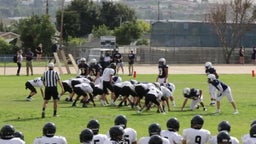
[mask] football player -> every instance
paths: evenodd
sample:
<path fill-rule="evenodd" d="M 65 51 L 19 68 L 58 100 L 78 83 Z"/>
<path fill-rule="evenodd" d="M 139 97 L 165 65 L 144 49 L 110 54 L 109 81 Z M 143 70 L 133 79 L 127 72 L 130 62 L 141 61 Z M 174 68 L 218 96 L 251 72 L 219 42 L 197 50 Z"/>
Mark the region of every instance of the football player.
<path fill-rule="evenodd" d="M 89 66 L 86 62 L 86 58 L 81 58 L 79 63 L 78 66 L 77 77 L 88 77 L 89 73 Z"/>
<path fill-rule="evenodd" d="M 122 126 L 124 130 L 123 139 L 125 143 L 126 144 L 137 144 L 137 134 L 136 130 L 135 130 L 132 128 L 127 127 L 127 119 L 125 115 L 118 115 L 115 119 L 114 123 L 116 124 L 114 125 Z"/>
<path fill-rule="evenodd" d="M 92 95 L 93 91 L 93 88 L 91 87 L 95 87 L 92 85 L 94 85 L 93 83 L 87 84 L 89 83 L 83 83 L 75 85 L 73 89 L 75 94 L 77 94 L 77 96 L 72 105 L 72 106 L 76 106 L 76 102 L 78 101 L 81 96 L 83 96 L 83 101 L 82 99 L 83 107 L 87 107 L 87 103 L 86 105 L 88 99 L 88 95 L 86 94 L 88 94 Z M 91 99 L 94 104 L 95 107 L 95 104 L 93 100 L 93 98 Z"/>
<path fill-rule="evenodd" d="M 71 82 L 73 79 L 72 78 L 67 80 L 62 81 L 62 83 L 64 90 L 60 95 L 60 97 L 66 93 L 67 92 L 69 92 L 69 96 L 65 99 L 65 101 L 70 102 L 72 102 L 72 99 L 74 95 L 73 89 L 71 83 Z"/>
<path fill-rule="evenodd" d="M 160 136 L 161 128 L 159 124 L 157 123 L 154 123 L 150 124 L 148 128 L 149 136 L 141 137 L 138 142 L 138 144 L 148 144 L 149 140 L 150 140 L 151 136 L 156 135 Z M 167 139 L 163 137 L 161 137 L 161 138 L 163 142 L 163 144 L 170 144 L 168 139 Z"/>
<path fill-rule="evenodd" d="M 249 136 L 243 136 L 242 139 L 242 143 L 245 144 L 255 144 L 256 142 L 256 124 L 255 124 L 253 125 L 252 125 L 249 131 Z"/>
<path fill-rule="evenodd" d="M 216 70 L 213 66 L 211 62 L 206 62 L 205 65 L 205 72 L 207 76 L 210 74 L 214 74 L 218 80 L 219 75 L 217 74 Z M 211 98 L 211 101 L 210 105 L 213 106 L 215 105 L 216 97 L 216 90 L 214 86 L 213 86 L 209 83 L 208 82 L 208 87 Z"/>
<path fill-rule="evenodd" d="M 98 62 L 97 64 L 97 60 L 94 58 L 90 60 L 89 65 L 90 66 L 89 69 L 90 76 L 94 76 L 94 79 L 93 80 L 95 84 L 99 84 L 101 75 L 102 75 L 102 67 Z"/>
<path fill-rule="evenodd" d="M 122 98 L 121 101 L 118 106 L 121 107 L 123 102 L 124 103 L 125 103 L 126 106 L 127 104 L 126 102 L 127 100 L 133 105 L 131 101 L 130 101 L 128 97 L 131 95 L 134 96 L 136 96 L 135 89 L 134 85 L 130 83 L 132 82 L 128 81 L 123 81 L 125 82 L 115 83 L 113 87 L 114 88 L 114 92 L 116 97 L 116 99 L 121 95 L 123 96 L 123 100 Z"/>
<path fill-rule="evenodd" d="M 91 129 L 93 133 L 93 137 L 92 142 L 95 143 L 100 144 L 104 144 L 104 142 L 108 139 L 107 135 L 101 134 L 99 134 L 100 124 L 98 120 L 92 119 L 94 120 L 90 120 L 87 125 L 87 128 Z"/>
<path fill-rule="evenodd" d="M 43 82 L 39 76 L 38 78 L 36 78 L 32 80 L 28 80 L 25 84 L 25 89 L 29 89 L 30 90 L 30 94 L 28 95 L 26 99 L 27 101 L 31 101 L 32 100 L 32 96 L 34 96 L 37 92 L 36 87 L 39 87 L 40 89 L 41 94 L 44 99 L 44 94 L 43 89 L 44 85 Z"/>
<path fill-rule="evenodd" d="M 110 67 L 105 68 L 102 75 L 103 87 L 103 95 L 101 97 L 101 105 L 104 106 L 105 106 L 107 102 L 107 98 L 106 97 L 108 94 L 108 90 L 112 91 L 111 92 L 111 105 L 115 105 L 114 100 L 115 100 L 115 96 L 113 91 L 112 80 L 113 82 L 112 76 L 116 75 L 115 74 L 116 65 L 113 63 L 112 63 L 108 66 Z"/>
<path fill-rule="evenodd" d="M 162 140 L 161 136 L 157 135 L 154 135 L 150 137 L 148 144 L 163 144 L 163 140 Z"/>
<path fill-rule="evenodd" d="M 167 138 L 169 140 L 170 144 L 179 144 L 181 143 L 183 138 L 182 137 L 179 133 L 178 135 L 178 133 L 180 126 L 179 120 L 176 118 L 170 118 L 167 122 L 166 124 L 167 128 L 167 130 L 162 130 L 161 132 L 161 136 Z"/>
<path fill-rule="evenodd" d="M 93 133 L 91 129 L 87 128 L 83 130 L 82 130 L 79 136 L 80 140 L 80 143 L 83 144 L 91 144 L 93 137 Z"/>
<path fill-rule="evenodd" d="M 118 144 L 122 142 L 123 141 L 123 137 L 124 131 L 123 127 L 119 126 L 114 126 L 112 127 L 111 127 L 109 131 L 110 139 L 106 140 L 104 144 Z"/>
<path fill-rule="evenodd" d="M 14 133 L 14 137 L 16 137 L 22 139 L 24 142 L 24 136 L 22 132 L 20 131 L 15 131 Z"/>
<path fill-rule="evenodd" d="M 217 79 L 215 75 L 213 74 L 209 74 L 208 77 L 208 82 L 214 86 L 218 91 L 219 92 L 217 98 L 216 97 L 217 103 L 217 108 L 216 113 L 220 113 L 220 101 L 224 96 L 228 96 L 227 97 L 232 106 L 234 110 L 233 114 L 237 114 L 239 113 L 236 107 L 236 105 L 235 101 L 234 101 L 232 96 L 231 89 L 228 85 Z"/>
<path fill-rule="evenodd" d="M 1 128 L 0 133 L 0 144 L 25 144 L 25 142 L 20 138 L 14 136 L 15 130 L 13 126 L 11 125 L 5 125 Z"/>
<path fill-rule="evenodd" d="M 166 65 L 166 60 L 165 58 L 161 58 L 159 59 L 158 70 L 159 71 L 156 81 L 157 82 L 161 83 L 159 84 L 166 83 L 168 82 L 168 65 Z"/>
<path fill-rule="evenodd" d="M 249 131 L 249 134 L 246 134 L 241 137 L 242 141 L 246 141 L 246 140 L 251 138 L 250 133 Z M 250 128 L 254 125 L 256 125 L 256 120 L 255 120 L 251 122 L 250 127 Z M 256 132 L 256 131 L 255 130 L 255 132 Z"/>
<path fill-rule="evenodd" d="M 200 106 L 196 104 L 199 102 L 201 106 L 202 106 L 204 111 L 208 111 L 207 110 L 203 102 L 203 99 L 202 90 L 193 88 L 189 88 L 187 87 L 183 89 L 183 95 L 185 99 L 184 100 L 183 104 L 181 108 L 181 110 L 182 112 L 184 108 L 189 98 L 190 99 L 192 100 L 190 105 L 190 109 L 192 110 L 200 108 L 198 107 Z"/>
<path fill-rule="evenodd" d="M 161 83 L 160 90 L 162 91 L 163 95 L 162 101 L 163 111 L 165 108 L 165 104 L 167 104 L 168 110 L 169 111 L 171 111 L 169 103 L 168 99 L 169 101 L 169 97 L 170 98 L 173 105 L 174 106 L 175 106 L 175 102 L 174 99 L 173 94 L 175 90 L 175 86 L 171 83 L 163 83 L 162 85 Z"/>
<path fill-rule="evenodd" d="M 210 131 L 202 128 L 204 123 L 204 120 L 202 116 L 200 115 L 195 115 L 191 120 L 191 127 L 183 130 L 183 137 L 182 144 L 193 144 L 197 143 L 206 144 L 209 140 L 211 136 L 211 135 Z"/>
<path fill-rule="evenodd" d="M 56 127 L 54 123 L 53 122 L 49 122 L 45 124 L 42 130 L 43 132 L 43 136 L 39 137 L 38 137 L 34 140 L 33 144 L 51 143 L 60 144 L 67 144 L 66 138 L 62 136 L 55 136 L 56 131 Z"/>
<path fill-rule="evenodd" d="M 71 78 L 70 81 L 73 92 L 74 93 L 69 96 L 71 97 L 66 98 L 66 101 L 72 101 L 70 102 L 74 101 L 72 100 L 74 96 L 75 93 L 74 90 L 75 85 L 83 83 L 87 83 L 87 84 L 91 83 L 91 80 L 87 79 L 89 78 L 80 77 L 78 78 Z"/>
<path fill-rule="evenodd" d="M 217 138 L 217 143 L 215 144 L 233 144 L 233 142 L 231 140 L 229 133 L 225 131 L 222 131 L 218 133 Z"/>
<path fill-rule="evenodd" d="M 228 133 L 230 133 L 231 127 L 230 123 L 227 121 L 221 121 L 218 125 L 218 131 L 219 133 L 223 131 L 224 131 Z M 209 141 L 210 144 L 217 144 L 217 135 L 212 137 L 211 138 Z M 235 137 L 230 136 L 230 137 L 232 144 L 239 144 L 239 140 Z"/>

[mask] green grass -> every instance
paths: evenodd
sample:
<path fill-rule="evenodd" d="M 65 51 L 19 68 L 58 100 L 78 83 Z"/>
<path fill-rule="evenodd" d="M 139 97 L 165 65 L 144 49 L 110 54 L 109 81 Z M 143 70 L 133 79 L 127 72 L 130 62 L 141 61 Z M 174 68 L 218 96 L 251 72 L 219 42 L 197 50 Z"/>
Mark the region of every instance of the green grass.
<path fill-rule="evenodd" d="M 128 127 L 134 128 L 138 134 L 138 139 L 143 136 L 148 135 L 148 125 L 153 122 L 157 122 L 161 125 L 162 129 L 166 129 L 165 122 L 171 117 L 177 117 L 180 121 L 181 126 L 179 133 L 181 134 L 184 128 L 190 127 L 190 120 L 195 114 L 199 114 L 203 115 L 205 121 L 204 128 L 210 130 L 213 136 L 217 133 L 217 126 L 220 121 L 227 120 L 230 122 L 232 127 L 231 134 L 236 137 L 241 141 L 241 136 L 249 132 L 249 126 L 252 120 L 256 119 L 254 110 L 256 105 L 255 88 L 255 78 L 253 78 L 249 75 L 220 75 L 220 79 L 230 86 L 240 114 L 238 115 L 233 115 L 233 109 L 225 96 L 221 102 L 221 115 L 214 115 L 215 107 L 209 107 L 210 100 L 208 92 L 207 80 L 205 75 L 170 75 L 168 80 L 176 85 L 176 90 L 174 94 L 177 107 L 171 109 L 173 110 L 165 115 L 157 113 L 155 108 L 148 112 L 144 112 L 140 115 L 136 114 L 136 111 L 126 107 L 119 108 L 113 107 L 100 107 L 97 99 L 97 107 L 93 107 L 89 104 L 89 108 L 75 107 L 71 107 L 71 103 L 63 102 L 67 94 L 63 96 L 59 104 L 59 117 L 52 117 L 53 109 L 53 104 L 51 100 L 46 110 L 46 119 L 40 119 L 43 101 L 40 92 L 34 96 L 32 102 L 24 101 L 30 90 L 26 90 L 24 85 L 27 80 L 35 78 L 31 76 L 0 76 L 0 125 L 7 124 L 12 124 L 16 130 L 20 130 L 24 133 L 26 143 L 32 143 L 35 138 L 42 135 L 42 128 L 45 123 L 50 121 L 55 123 L 57 127 L 57 131 L 56 135 L 64 135 L 67 139 L 68 143 L 74 144 L 79 143 L 79 134 L 82 129 L 86 127 L 88 120 L 95 118 L 98 119 L 101 125 L 100 133 L 106 133 L 108 129 L 112 126 L 115 116 L 119 114 L 123 114 L 127 116 L 128 120 Z M 191 87 L 203 89 L 204 101 L 207 107 L 208 111 L 205 112 L 201 109 L 193 111 L 179 111 L 183 101 L 182 90 L 185 87 Z M 155 81 L 156 75 L 152 75 L 137 75 L 136 81 Z M 73 77 L 72 75 L 62 75 L 63 80 Z M 190 100 L 184 108 L 189 109 Z M 123 76 L 123 80 L 127 80 L 131 77 Z"/>

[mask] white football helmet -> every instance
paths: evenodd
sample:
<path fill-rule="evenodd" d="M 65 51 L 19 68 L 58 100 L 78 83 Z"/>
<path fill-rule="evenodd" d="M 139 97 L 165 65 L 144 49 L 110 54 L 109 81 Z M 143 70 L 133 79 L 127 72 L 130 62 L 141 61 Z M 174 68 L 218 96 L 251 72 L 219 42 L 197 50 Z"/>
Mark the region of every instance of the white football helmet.
<path fill-rule="evenodd" d="M 216 80 L 216 76 L 213 74 L 209 74 L 208 77 L 209 80 L 211 81 Z"/>
<path fill-rule="evenodd" d="M 159 61 L 159 65 L 165 65 L 166 63 L 166 59 L 164 58 L 160 58 Z"/>
<path fill-rule="evenodd" d="M 183 94 L 185 95 L 189 95 L 190 91 L 190 88 L 187 87 L 183 89 Z"/>
<path fill-rule="evenodd" d="M 85 59 L 84 57 L 80 59 L 80 62 L 86 62 L 86 57 Z"/>
<path fill-rule="evenodd" d="M 94 58 L 90 60 L 90 64 L 96 64 L 97 62 L 98 61 Z"/>
<path fill-rule="evenodd" d="M 207 69 L 212 68 L 212 63 L 210 62 L 206 62 L 205 65 L 206 70 Z"/>

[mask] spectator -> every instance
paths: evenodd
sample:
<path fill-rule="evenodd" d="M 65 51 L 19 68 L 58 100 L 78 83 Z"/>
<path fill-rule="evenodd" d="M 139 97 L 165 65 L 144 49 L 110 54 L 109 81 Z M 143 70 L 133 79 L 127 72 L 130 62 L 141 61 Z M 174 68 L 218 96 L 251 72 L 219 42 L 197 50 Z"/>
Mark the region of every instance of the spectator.
<path fill-rule="evenodd" d="M 54 103 L 53 110 L 54 108 L 53 116 L 56 117 L 57 115 L 58 101 L 59 99 L 57 87 L 57 84 L 58 82 L 62 90 L 62 94 L 64 90 L 59 74 L 57 73 L 59 72 L 54 71 L 54 65 L 53 63 L 49 63 L 48 66 L 49 70 L 45 72 L 44 73 L 42 76 L 42 80 L 44 83 L 45 87 L 45 91 L 44 102 L 42 110 L 42 118 L 45 118 L 45 110 L 48 103 L 52 96 L 53 98 Z"/>
<path fill-rule="evenodd" d="M 234 110 L 233 114 L 239 114 L 238 110 L 237 110 L 235 101 L 234 101 L 232 96 L 231 89 L 229 86 L 217 79 L 216 78 L 214 74 L 209 74 L 208 77 L 208 82 L 214 86 L 219 92 L 219 93 L 216 100 L 217 100 L 217 108 L 216 113 L 220 113 L 220 101 L 224 96 L 228 96 L 227 97 L 232 106 Z"/>
<path fill-rule="evenodd" d="M 25 144 L 25 142 L 21 139 L 17 137 L 14 136 L 15 130 L 13 126 L 11 125 L 4 125 L 1 129 L 0 133 L 1 135 L 0 140 L 0 144 Z"/>
<path fill-rule="evenodd" d="M 42 56 L 42 51 L 43 53 L 42 46 L 42 45 L 41 42 L 35 50 L 37 58 L 37 61 L 41 60 Z"/>
<path fill-rule="evenodd" d="M 217 129 L 219 133 L 222 132 L 227 132 L 229 134 L 231 130 L 231 126 L 229 122 L 227 121 L 221 121 L 218 125 L 218 129 Z M 217 144 L 217 139 L 218 135 L 211 137 L 211 139 L 209 141 L 210 144 Z M 239 140 L 235 137 L 230 136 L 230 137 L 232 144 L 239 144 Z"/>
<path fill-rule="evenodd" d="M 256 47 L 254 45 L 253 49 L 253 52 L 251 56 L 252 62 L 252 64 L 255 64 L 256 63 L 255 58 L 256 60 Z"/>
<path fill-rule="evenodd" d="M 53 40 L 53 43 L 51 47 L 52 53 L 51 58 L 50 56 L 49 64 L 52 60 L 53 59 L 54 59 L 54 63 L 56 63 L 56 59 L 54 57 L 54 53 L 57 53 L 58 49 L 57 41 L 55 40 Z"/>
<path fill-rule="evenodd" d="M 28 77 L 29 75 L 29 68 L 32 76 L 33 74 L 33 70 L 32 61 L 34 54 L 29 47 L 28 50 L 26 54 L 26 72 Z"/>
<path fill-rule="evenodd" d="M 46 144 L 67 144 L 66 138 L 62 136 L 55 136 L 56 131 L 56 127 L 54 123 L 53 122 L 49 122 L 45 124 L 42 130 L 43 134 L 43 136 L 39 137 L 38 137 L 34 140 L 33 144 L 43 144 L 41 143 Z"/>
<path fill-rule="evenodd" d="M 40 87 L 40 89 L 42 97 L 44 97 L 43 89 L 43 85 L 44 86 L 42 81 L 40 77 L 36 78 L 32 80 L 28 80 L 25 84 L 25 89 L 29 89 L 30 91 L 30 92 L 26 99 L 27 101 L 31 101 L 32 99 L 31 97 L 35 95 L 37 92 L 35 87 Z"/>
<path fill-rule="evenodd" d="M 209 140 L 211 136 L 211 135 L 210 131 L 202 128 L 204 123 L 204 120 L 202 116 L 200 115 L 195 115 L 191 120 L 191 127 L 183 130 L 183 139 L 182 144 L 193 144 L 197 143 L 206 144 Z"/>
<path fill-rule="evenodd" d="M 17 53 L 17 65 L 18 69 L 17 70 L 17 74 L 15 75 L 20 76 L 20 71 L 22 64 L 23 57 L 22 54 L 22 50 L 18 50 Z"/>
<path fill-rule="evenodd" d="M 239 50 L 239 62 L 240 64 L 244 64 L 244 61 L 245 51 L 244 47 L 241 46 Z"/>
<path fill-rule="evenodd" d="M 129 76 L 132 76 L 134 69 L 134 65 L 133 67 L 135 59 L 135 53 L 134 55 L 133 51 L 132 49 L 128 55 L 128 61 L 129 59 L 128 64 L 129 64 L 128 68 L 129 72 Z"/>
<path fill-rule="evenodd" d="M 182 112 L 189 98 L 190 99 L 192 100 L 190 107 L 191 110 L 198 109 L 199 107 L 200 106 L 196 104 L 199 102 L 201 106 L 202 106 L 204 111 L 208 111 L 207 110 L 203 102 L 203 99 L 202 90 L 193 88 L 189 88 L 187 87 L 183 89 L 183 94 L 185 99 L 181 108 L 181 110 Z"/>
<path fill-rule="evenodd" d="M 120 53 L 116 50 L 115 49 L 113 57 L 114 61 L 115 62 L 117 67 L 116 70 L 117 72 L 116 73 L 118 74 L 120 67 L 122 71 L 122 74 L 124 74 L 123 62 L 123 58 L 121 53 Z"/>

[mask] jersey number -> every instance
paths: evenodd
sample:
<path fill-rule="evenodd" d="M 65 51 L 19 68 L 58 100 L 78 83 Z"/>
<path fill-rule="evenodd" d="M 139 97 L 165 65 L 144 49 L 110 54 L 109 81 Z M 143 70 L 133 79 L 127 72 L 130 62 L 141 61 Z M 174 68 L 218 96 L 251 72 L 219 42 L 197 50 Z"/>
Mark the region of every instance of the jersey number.
<path fill-rule="evenodd" d="M 93 143 L 96 144 L 101 141 L 99 140 L 94 140 Z"/>
<path fill-rule="evenodd" d="M 130 144 L 129 135 L 124 135 L 124 143 L 122 144 Z"/>
<path fill-rule="evenodd" d="M 200 144 L 201 144 L 201 136 L 196 136 L 195 139 L 195 143 Z"/>

